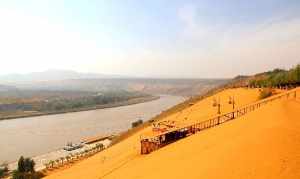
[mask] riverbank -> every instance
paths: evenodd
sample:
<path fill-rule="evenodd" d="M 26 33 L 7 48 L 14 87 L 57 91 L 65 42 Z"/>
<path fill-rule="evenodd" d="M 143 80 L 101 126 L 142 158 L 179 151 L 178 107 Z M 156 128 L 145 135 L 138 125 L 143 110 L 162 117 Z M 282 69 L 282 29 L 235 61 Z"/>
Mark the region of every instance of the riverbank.
<path fill-rule="evenodd" d="M 45 115 L 43 116 L 5 120 L 0 121 L 0 141 L 5 141 L 5 145 L 1 146 L 0 163 L 5 162 L 11 162 L 17 160 L 22 155 L 26 157 L 30 157 L 44 154 L 56 150 L 69 142 L 78 143 L 80 139 L 87 138 L 94 136 L 113 134 L 118 134 L 131 128 L 131 123 L 139 119 L 146 121 L 151 119 L 165 110 L 183 101 L 184 97 L 163 95 L 157 100 L 153 100 L 148 102 L 125 106 L 110 108 L 85 111 L 53 115 Z"/>
<path fill-rule="evenodd" d="M 51 115 L 68 113 L 86 111 L 100 109 L 111 108 L 123 106 L 133 105 L 136 104 L 143 103 L 159 99 L 161 97 L 159 96 L 148 96 L 144 97 L 134 98 L 127 101 L 120 102 L 102 105 L 98 105 L 91 107 L 89 107 L 74 109 L 60 111 L 48 112 L 34 112 L 18 114 L 14 114 L 6 116 L 0 116 L 0 121 L 3 120 L 15 119 L 20 118 L 24 118 L 40 116 Z"/>
<path fill-rule="evenodd" d="M 67 156 L 74 156 L 84 152 L 94 147 L 99 144 L 102 144 L 104 148 L 102 149 L 107 149 L 111 144 L 111 140 L 109 139 L 105 139 L 91 144 L 83 144 L 85 145 L 81 148 L 70 151 L 67 151 L 62 148 L 57 149 L 47 153 L 31 157 L 31 159 L 33 159 L 36 165 L 35 166 L 35 170 L 37 171 L 41 171 L 45 169 L 46 168 L 46 164 L 50 162 L 51 161 L 56 161 L 66 157 Z M 8 164 L 8 167 L 10 171 L 17 169 L 18 161 L 13 161 Z"/>

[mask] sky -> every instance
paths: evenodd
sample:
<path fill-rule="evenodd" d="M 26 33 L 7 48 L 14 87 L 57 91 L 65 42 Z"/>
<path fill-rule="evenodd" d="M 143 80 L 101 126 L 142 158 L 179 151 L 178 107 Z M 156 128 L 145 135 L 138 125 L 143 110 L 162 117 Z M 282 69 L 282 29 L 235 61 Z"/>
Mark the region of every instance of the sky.
<path fill-rule="evenodd" d="M 300 0 L 197 0 L 150 0 L 91 0 L 87 1 L 65 0 L 0 0 L 0 74 L 37 72 L 52 69 L 60 69 L 107 74 L 114 74 L 139 77 L 188 78 L 229 78 L 240 74 L 246 75 L 278 68 L 290 68 L 300 62 Z"/>

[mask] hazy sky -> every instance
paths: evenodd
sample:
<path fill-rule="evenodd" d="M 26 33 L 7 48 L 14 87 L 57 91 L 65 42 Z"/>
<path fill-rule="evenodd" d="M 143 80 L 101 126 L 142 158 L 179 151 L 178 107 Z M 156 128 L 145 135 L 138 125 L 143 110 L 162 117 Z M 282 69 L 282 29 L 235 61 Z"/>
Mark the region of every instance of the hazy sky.
<path fill-rule="evenodd" d="M 277 67 L 288 68 L 300 62 L 300 0 L 183 0 L 97 0 L 93 1 L 57 0 L 44 1 L 40 0 L 0 0 L 0 74 L 13 73 L 22 73 L 52 69 L 65 69 L 83 72 L 91 72 L 137 76 L 168 77 L 230 77 L 240 74 L 249 74 L 259 72 Z"/>

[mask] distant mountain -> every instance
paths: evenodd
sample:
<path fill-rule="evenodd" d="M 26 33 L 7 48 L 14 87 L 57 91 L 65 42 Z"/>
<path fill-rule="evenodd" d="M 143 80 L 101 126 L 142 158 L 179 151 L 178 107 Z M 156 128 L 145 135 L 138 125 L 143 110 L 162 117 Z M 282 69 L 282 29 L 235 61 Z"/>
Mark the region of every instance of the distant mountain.
<path fill-rule="evenodd" d="M 121 90 L 132 91 L 136 91 L 144 93 L 153 94 L 164 94 L 186 96 L 193 96 L 225 83 L 229 80 L 225 79 L 157 79 L 135 78 L 104 78 L 100 79 L 72 79 L 53 81 L 45 81 L 29 83 L 19 83 L 15 85 L 18 89 L 25 90 L 42 90 L 65 91 L 87 91 L 92 92 Z"/>
<path fill-rule="evenodd" d="M 12 74 L 4 75 L 0 76 L 0 83 L 8 83 L 29 82 L 33 82 L 52 81 L 56 81 L 72 79 L 96 79 L 117 78 L 122 78 L 122 76 L 118 75 L 108 75 L 93 73 L 81 73 L 73 71 L 67 70 L 49 70 L 41 72 L 36 72 L 25 74 Z"/>
<path fill-rule="evenodd" d="M 212 88 L 226 83 L 229 79 L 164 79 L 142 78 L 133 78 L 116 75 L 106 75 L 94 73 L 81 73 L 73 71 L 63 70 L 48 70 L 43 72 L 37 72 L 25 74 L 13 74 L 0 76 L 0 84 L 5 85 L 0 90 L 6 90 L 14 94 L 13 92 L 19 93 L 19 91 L 27 90 L 48 91 L 70 91 L 93 92 L 106 91 L 119 90 L 136 91 L 151 94 L 164 94 L 186 96 L 192 96 L 206 91 Z M 15 90 L 11 89 L 15 86 Z"/>
<path fill-rule="evenodd" d="M 13 91 L 17 91 L 17 88 L 13 86 L 4 85 L 0 85 L 0 92 Z"/>

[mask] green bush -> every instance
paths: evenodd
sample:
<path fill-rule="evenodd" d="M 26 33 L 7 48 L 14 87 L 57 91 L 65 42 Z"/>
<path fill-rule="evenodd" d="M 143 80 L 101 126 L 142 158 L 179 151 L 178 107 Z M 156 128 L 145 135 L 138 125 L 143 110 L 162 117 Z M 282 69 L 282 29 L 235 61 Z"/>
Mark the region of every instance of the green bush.
<path fill-rule="evenodd" d="M 259 99 L 262 99 L 272 96 L 273 92 L 272 90 L 268 88 L 265 88 L 260 91 Z"/>

